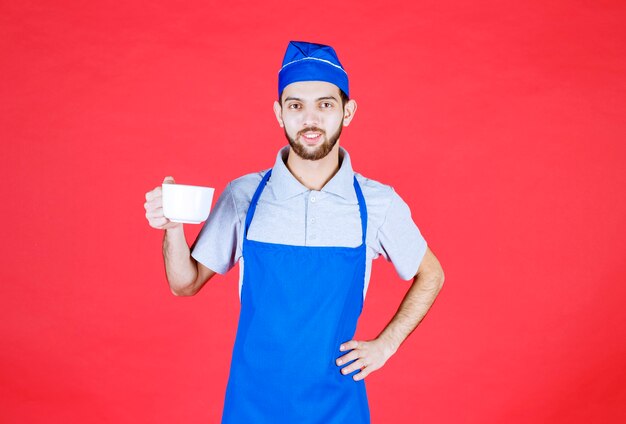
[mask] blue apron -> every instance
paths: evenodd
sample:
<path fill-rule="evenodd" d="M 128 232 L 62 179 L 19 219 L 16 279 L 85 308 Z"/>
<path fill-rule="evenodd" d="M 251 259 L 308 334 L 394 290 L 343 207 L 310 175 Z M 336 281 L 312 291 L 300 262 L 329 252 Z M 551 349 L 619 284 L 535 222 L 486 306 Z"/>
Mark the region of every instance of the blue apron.
<path fill-rule="evenodd" d="M 354 186 L 359 204 L 362 232 L 361 245 L 356 248 L 296 246 L 248 240 L 247 235 L 260 196 L 271 174 L 270 169 L 261 181 L 251 201 L 246 218 L 243 243 L 244 273 L 241 297 L 241 307 L 222 419 L 222 424 L 320 424 L 369 423 L 370 419 L 364 380 L 354 381 L 352 377 L 359 369 L 347 375 L 342 375 L 334 360 L 346 353 L 339 350 L 340 344 L 353 338 L 362 308 L 366 257 L 365 241 L 367 221 L 366 205 L 358 182 L 354 178 Z"/>

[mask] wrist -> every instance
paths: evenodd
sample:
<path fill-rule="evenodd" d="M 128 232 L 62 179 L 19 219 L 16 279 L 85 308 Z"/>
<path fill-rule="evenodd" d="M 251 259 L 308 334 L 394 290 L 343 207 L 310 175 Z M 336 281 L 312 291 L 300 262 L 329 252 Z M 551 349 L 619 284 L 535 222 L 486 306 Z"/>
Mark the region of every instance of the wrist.
<path fill-rule="evenodd" d="M 387 360 L 396 353 L 399 346 L 389 335 L 382 333 L 378 338 L 382 344 L 384 354 Z"/>
<path fill-rule="evenodd" d="M 165 234 L 169 236 L 179 236 L 182 234 L 184 234 L 183 225 L 182 223 L 173 223 L 171 222 L 166 225 L 168 225 L 165 229 Z"/>

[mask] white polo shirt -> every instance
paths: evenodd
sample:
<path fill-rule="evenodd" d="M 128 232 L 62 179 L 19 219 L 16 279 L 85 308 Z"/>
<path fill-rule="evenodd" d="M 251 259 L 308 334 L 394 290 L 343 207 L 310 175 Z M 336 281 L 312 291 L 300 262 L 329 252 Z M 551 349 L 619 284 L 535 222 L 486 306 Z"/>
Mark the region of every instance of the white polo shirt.
<path fill-rule="evenodd" d="M 359 207 L 352 180 L 355 175 L 363 193 L 367 208 L 368 218 L 366 239 L 367 255 L 363 296 L 365 297 L 371 273 L 372 260 L 381 256 L 392 262 L 400 278 L 408 281 L 414 277 L 426 251 L 427 244 L 411 217 L 410 209 L 393 188 L 354 173 L 348 152 L 340 147 L 339 157 L 341 162 L 340 169 L 320 191 L 307 189 L 290 172 L 285 165 L 289 151 L 289 145 L 278 152 L 271 176 L 259 199 L 248 233 L 248 239 L 264 242 L 303 246 L 331 246 L 356 247 L 360 245 L 362 234 Z M 230 182 L 220 196 L 191 248 L 192 257 L 213 271 L 224 274 L 239 261 L 240 267 L 239 294 L 242 286 L 244 267 L 242 255 L 243 233 L 247 211 L 254 193 L 267 170 L 243 176 Z"/>

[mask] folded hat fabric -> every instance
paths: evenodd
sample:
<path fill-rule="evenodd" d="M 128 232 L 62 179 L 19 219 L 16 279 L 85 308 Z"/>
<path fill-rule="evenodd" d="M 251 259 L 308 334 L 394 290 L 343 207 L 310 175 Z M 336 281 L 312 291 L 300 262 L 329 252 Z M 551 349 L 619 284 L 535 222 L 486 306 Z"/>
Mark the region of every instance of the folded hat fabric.
<path fill-rule="evenodd" d="M 336 85 L 349 97 L 349 91 L 348 76 L 340 62 L 334 49 L 330 46 L 320 44 L 298 41 L 290 41 L 284 57 L 282 66 L 279 72 L 278 94 L 279 99 L 285 87 L 291 83 L 303 81 L 325 81 Z"/>

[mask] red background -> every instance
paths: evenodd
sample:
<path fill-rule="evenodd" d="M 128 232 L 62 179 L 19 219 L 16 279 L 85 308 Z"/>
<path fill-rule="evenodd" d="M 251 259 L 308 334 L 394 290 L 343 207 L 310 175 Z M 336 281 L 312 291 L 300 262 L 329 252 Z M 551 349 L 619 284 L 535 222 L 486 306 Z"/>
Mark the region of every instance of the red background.
<path fill-rule="evenodd" d="M 289 39 L 333 44 L 350 75 L 352 97 L 360 104 L 354 121 L 341 138 L 359 173 L 394 186 L 412 208 L 413 217 L 447 272 L 445 287 L 425 320 L 386 365 L 367 379 L 373 423 L 541 423 L 626 422 L 625 223 L 626 6 L 618 1 L 329 2 L 313 2 L 95 2 L 4 2 L 0 7 L 0 106 L 2 229 L 0 284 L 0 420 L 4 423 L 211 423 L 219 421 L 238 315 L 237 271 L 215 278 L 194 298 L 175 298 L 167 288 L 161 254 L 162 233 L 149 227 L 143 213 L 144 194 L 171 174 L 181 183 L 215 186 L 220 193 L 230 179 L 271 166 L 277 150 L 286 143 L 271 111 L 282 56 Z M 409 284 L 398 279 L 391 265 L 379 259 L 374 269 L 358 337 L 373 338 L 392 316 Z M 191 243 L 201 226 L 185 226 Z"/>

